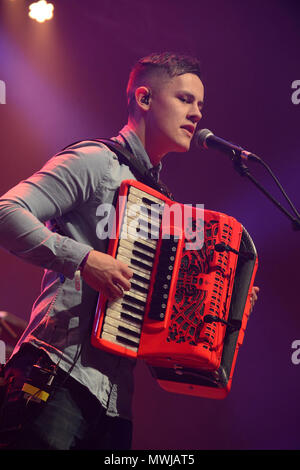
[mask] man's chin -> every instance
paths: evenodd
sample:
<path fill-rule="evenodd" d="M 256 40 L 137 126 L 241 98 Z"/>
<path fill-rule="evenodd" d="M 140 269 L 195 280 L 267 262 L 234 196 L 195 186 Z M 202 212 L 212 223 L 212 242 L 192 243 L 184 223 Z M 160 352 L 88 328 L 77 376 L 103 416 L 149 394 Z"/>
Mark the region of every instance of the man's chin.
<path fill-rule="evenodd" d="M 191 143 L 191 141 L 188 142 L 183 144 L 182 143 L 178 144 L 176 150 L 174 150 L 175 152 L 180 153 L 184 153 L 189 151 Z"/>
<path fill-rule="evenodd" d="M 169 149 L 167 153 L 185 153 L 189 151 L 191 144 L 191 139 L 186 139 L 182 140 L 181 138 L 181 140 L 170 142 L 169 143 L 168 147 L 170 148 Z"/>

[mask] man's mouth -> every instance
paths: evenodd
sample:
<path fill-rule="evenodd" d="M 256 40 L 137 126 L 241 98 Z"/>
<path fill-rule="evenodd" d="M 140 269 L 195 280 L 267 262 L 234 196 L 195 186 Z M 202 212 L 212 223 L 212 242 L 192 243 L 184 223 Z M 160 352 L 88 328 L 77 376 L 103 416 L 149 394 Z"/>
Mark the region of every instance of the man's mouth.
<path fill-rule="evenodd" d="M 191 135 L 192 136 L 193 136 L 195 128 L 193 125 L 187 125 L 189 124 L 182 126 L 180 127 L 184 129 Z"/>

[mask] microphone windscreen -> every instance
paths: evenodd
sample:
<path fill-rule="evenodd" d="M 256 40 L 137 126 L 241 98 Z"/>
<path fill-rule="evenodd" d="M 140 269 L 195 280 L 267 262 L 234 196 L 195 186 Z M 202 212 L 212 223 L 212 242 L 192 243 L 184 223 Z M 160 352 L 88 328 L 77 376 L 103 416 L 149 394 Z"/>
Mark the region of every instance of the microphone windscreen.
<path fill-rule="evenodd" d="M 198 131 L 197 132 L 195 136 L 196 145 L 199 147 L 201 147 L 207 149 L 206 140 L 209 136 L 213 136 L 213 133 L 208 129 L 202 129 Z"/>

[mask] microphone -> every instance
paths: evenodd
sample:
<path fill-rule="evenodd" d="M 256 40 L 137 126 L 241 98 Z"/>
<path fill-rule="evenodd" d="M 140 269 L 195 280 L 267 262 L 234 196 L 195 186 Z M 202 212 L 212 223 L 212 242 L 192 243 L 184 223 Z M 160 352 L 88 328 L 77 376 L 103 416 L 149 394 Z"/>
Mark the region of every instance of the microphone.
<path fill-rule="evenodd" d="M 256 155 L 252 153 L 247 151 L 240 146 L 227 141 L 221 138 L 216 136 L 208 129 L 202 129 L 197 131 L 195 135 L 195 141 L 197 146 L 201 148 L 207 149 L 211 148 L 216 149 L 224 153 L 228 153 L 232 155 L 232 153 L 236 154 L 244 160 L 248 160 L 261 161 L 261 159 Z"/>

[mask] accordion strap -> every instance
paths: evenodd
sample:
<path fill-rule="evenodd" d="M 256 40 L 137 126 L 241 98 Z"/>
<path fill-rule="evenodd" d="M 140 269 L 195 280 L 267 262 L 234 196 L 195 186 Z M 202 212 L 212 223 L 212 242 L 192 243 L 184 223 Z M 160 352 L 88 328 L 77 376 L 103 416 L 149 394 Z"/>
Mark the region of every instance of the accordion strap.
<path fill-rule="evenodd" d="M 146 170 L 136 157 L 126 148 L 121 145 L 117 142 L 111 139 L 104 139 L 88 139 L 89 141 L 102 143 L 105 145 L 117 155 L 119 161 L 127 165 L 135 176 L 137 180 L 151 187 L 157 191 L 161 193 L 173 201 L 174 199 L 173 195 L 164 183 L 160 181 L 156 181 L 149 170 Z M 62 150 L 63 151 L 72 146 L 81 142 L 82 141 L 78 141 L 70 145 L 69 145 Z"/>
<path fill-rule="evenodd" d="M 156 181 L 149 171 L 145 169 L 143 165 L 139 161 L 131 152 L 121 145 L 113 140 L 109 139 L 93 139 L 104 144 L 114 152 L 119 157 L 119 161 L 129 166 L 136 178 L 141 182 L 149 186 L 173 200 L 175 199 L 172 194 L 165 184 L 160 181 Z"/>

